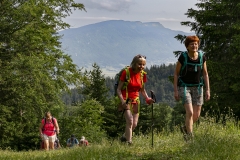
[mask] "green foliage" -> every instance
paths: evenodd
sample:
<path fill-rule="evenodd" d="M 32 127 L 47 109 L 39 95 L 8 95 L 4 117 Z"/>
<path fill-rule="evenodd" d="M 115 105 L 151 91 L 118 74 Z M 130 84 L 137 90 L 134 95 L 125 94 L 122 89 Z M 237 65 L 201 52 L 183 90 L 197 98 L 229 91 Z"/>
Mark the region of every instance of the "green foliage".
<path fill-rule="evenodd" d="M 106 131 L 107 135 L 110 137 L 114 137 L 118 136 L 124 132 L 125 122 L 124 118 L 121 113 L 117 112 L 117 109 L 114 103 L 114 92 L 113 88 L 115 83 L 116 82 L 108 77 L 105 80 L 100 69 L 96 64 L 93 64 L 93 70 L 85 73 L 87 81 L 85 81 L 84 86 L 82 90 L 84 94 L 79 93 L 77 95 L 76 91 L 72 90 L 72 102 L 67 102 L 70 104 L 81 103 L 84 97 L 88 99 L 93 98 L 99 102 L 104 106 L 104 112 L 102 113 L 103 121 L 102 129 Z M 155 95 L 156 93 L 157 102 L 154 107 L 154 122 L 156 130 L 159 132 L 163 130 L 168 130 L 169 132 L 172 127 L 171 117 L 172 110 L 169 104 L 175 105 L 175 103 L 172 98 L 173 94 L 173 84 L 167 80 L 168 75 L 172 75 L 175 67 L 175 65 L 171 65 L 167 66 L 163 65 L 159 66 L 154 66 L 149 69 L 146 69 L 148 76 L 148 81 L 145 85 L 150 97 L 150 91 L 152 87 Z M 141 110 L 139 122 L 137 129 L 136 128 L 135 133 L 146 133 L 150 130 L 151 126 L 151 107 L 147 107 L 145 104 L 145 100 L 140 96 L 141 102 Z M 66 93 L 63 97 L 67 97 Z M 165 101 L 169 102 L 168 105 Z M 166 103 L 161 103 L 163 101 Z M 110 92 L 106 91 L 110 90 Z"/>
<path fill-rule="evenodd" d="M 63 106 L 60 96 L 61 92 L 67 90 L 69 85 L 78 85 L 81 81 L 81 75 L 77 67 L 69 56 L 64 54 L 60 49 L 61 45 L 59 41 L 60 36 L 57 34 L 58 30 L 67 28 L 69 25 L 61 20 L 71 13 L 71 9 L 84 9 L 83 4 L 77 4 L 72 0 L 59 0 L 53 1 L 33 0 L 29 1 L 11 0 L 2 0 L 0 7 L 0 82 L 0 105 L 0 115 L 1 126 L 0 139 L 0 147 L 5 148 L 10 147 L 17 150 L 36 148 L 36 142 L 39 138 L 38 127 L 43 114 L 47 110 L 51 110 L 57 118 Z"/>
<path fill-rule="evenodd" d="M 171 124 L 171 130 L 174 130 L 175 128 L 175 126 L 180 126 L 184 124 L 185 124 L 185 109 L 181 101 L 177 103 L 176 106 L 173 107 Z"/>
<path fill-rule="evenodd" d="M 152 106 L 142 105 L 141 107 L 141 111 L 139 119 L 139 123 L 137 128 L 135 132 L 136 132 L 139 134 L 143 133 L 144 134 L 149 133 L 153 128 L 156 132 L 160 133 L 159 132 L 165 131 L 169 132 L 171 127 L 172 115 L 173 110 L 169 105 L 162 103 L 157 103 Z"/>
<path fill-rule="evenodd" d="M 94 68 L 90 71 L 85 71 L 84 75 L 87 80 L 83 83 L 84 87 L 83 85 L 82 93 L 86 99 L 94 99 L 99 102 L 103 107 L 104 105 L 104 111 L 102 114 L 103 121 L 101 128 L 106 131 L 106 133 L 110 136 L 116 136 L 117 129 L 114 122 L 117 118 L 116 117 L 116 108 L 110 96 L 109 95 L 109 89 L 107 88 L 105 78 L 99 66 L 95 63 L 91 66 Z"/>
<path fill-rule="evenodd" d="M 103 108 L 105 108 L 105 112 L 102 114 L 104 122 L 102 127 L 106 132 L 109 137 L 115 137 L 119 136 L 124 132 L 125 124 L 125 120 L 123 114 L 122 116 L 122 112 L 118 112 L 117 109 L 116 105 L 115 107 L 115 102 L 113 98 L 108 105 Z"/>
<path fill-rule="evenodd" d="M 85 71 L 84 76 L 86 77 L 87 81 L 86 81 L 82 84 L 84 85 L 82 93 L 86 96 L 88 96 L 85 98 L 95 99 L 99 102 L 104 106 L 108 105 L 109 104 L 108 89 L 105 84 L 105 78 L 99 66 L 95 63 L 91 66 L 94 68 L 90 71 Z"/>
<path fill-rule="evenodd" d="M 199 9 L 188 9 L 186 15 L 194 20 L 193 22 L 189 21 L 181 22 L 181 24 L 191 27 L 191 30 L 195 32 L 199 36 L 201 40 L 201 44 L 200 49 L 204 51 L 209 61 L 207 61 L 210 80 L 211 94 L 218 103 L 209 103 L 209 105 L 220 109 L 220 113 L 223 113 L 225 111 L 225 107 L 231 107 L 236 115 L 236 116 L 240 117 L 240 111 L 239 107 L 238 96 L 240 92 L 239 88 L 240 84 L 239 74 L 240 46 L 239 48 L 240 36 L 240 23 L 239 18 L 240 10 L 240 6 L 238 1 L 225 0 L 200 0 L 196 5 Z M 184 35 L 179 35 L 175 37 L 183 43 Z"/>
<path fill-rule="evenodd" d="M 29 160 L 34 159 L 34 160 L 41 159 L 65 160 L 80 159 L 107 159 L 111 160 L 120 159 L 154 159 L 152 160 L 167 159 L 192 160 L 225 159 L 237 160 L 240 158 L 239 153 L 239 130 L 232 118 L 228 120 L 225 126 L 216 123 L 209 117 L 202 117 L 202 121 L 200 125 L 194 127 L 194 142 L 187 143 L 184 141 L 182 135 L 179 130 L 172 133 L 165 133 L 167 132 L 157 133 L 155 131 L 153 137 L 151 134 L 143 135 L 134 135 L 133 140 L 133 145 L 129 146 L 116 140 L 111 143 L 107 139 L 102 139 L 101 143 L 90 143 L 90 146 L 86 147 L 79 147 L 71 149 L 65 148 L 53 151 L 46 152 L 44 151 L 29 151 L 15 152 L 11 150 L 0 150 L 0 159 L 5 160 L 11 159 L 12 160 L 20 160 L 28 158 Z M 151 142 L 153 138 L 153 147 Z"/>
<path fill-rule="evenodd" d="M 90 143 L 94 143 L 102 141 L 100 140 L 102 139 L 98 137 L 106 137 L 104 130 L 101 129 L 102 123 L 103 123 L 103 119 L 101 115 L 104 111 L 104 107 L 98 102 L 94 100 L 87 100 L 82 103 L 76 106 L 72 106 L 66 107 L 64 111 L 58 121 L 60 125 L 60 133 L 59 138 L 61 142 L 62 140 L 62 145 L 65 146 L 67 140 L 73 133 L 77 138 L 81 138 L 81 136 L 85 136 L 89 141 Z"/>

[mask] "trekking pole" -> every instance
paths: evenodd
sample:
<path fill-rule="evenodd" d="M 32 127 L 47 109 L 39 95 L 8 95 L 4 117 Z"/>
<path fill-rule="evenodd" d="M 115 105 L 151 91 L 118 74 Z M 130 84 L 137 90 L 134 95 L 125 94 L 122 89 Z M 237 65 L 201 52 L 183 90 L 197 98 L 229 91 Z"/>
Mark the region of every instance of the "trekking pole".
<path fill-rule="evenodd" d="M 152 148 L 153 146 L 153 134 L 154 136 L 153 131 L 154 122 L 153 113 L 153 102 L 152 104 L 152 124 L 151 128 L 152 132 Z M 156 98 L 152 90 L 150 91 L 151 93 L 151 97 L 154 101 L 154 104 L 156 102 Z"/>

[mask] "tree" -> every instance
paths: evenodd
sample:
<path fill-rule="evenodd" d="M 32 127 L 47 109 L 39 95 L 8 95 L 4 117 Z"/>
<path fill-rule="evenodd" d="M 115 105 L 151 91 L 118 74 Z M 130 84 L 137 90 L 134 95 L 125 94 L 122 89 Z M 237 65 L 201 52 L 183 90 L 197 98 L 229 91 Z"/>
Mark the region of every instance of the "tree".
<path fill-rule="evenodd" d="M 117 131 L 116 124 L 116 118 L 117 120 L 116 113 L 117 109 L 116 108 L 114 105 L 112 98 L 113 97 L 109 97 L 109 89 L 107 88 L 105 78 L 99 66 L 95 63 L 91 66 L 94 68 L 90 71 L 85 71 L 85 73 L 84 74 L 87 79 L 87 81 L 85 81 L 82 93 L 86 96 L 86 99 L 94 99 L 99 102 L 103 107 L 104 105 L 104 111 L 102 115 L 104 123 L 103 121 L 102 129 L 104 129 L 107 133 L 108 135 L 113 137 L 116 136 L 116 129 Z"/>
<path fill-rule="evenodd" d="M 94 100 L 87 100 L 80 104 L 77 104 L 77 106 L 73 106 L 65 107 L 64 111 L 62 113 L 61 118 L 59 118 L 59 123 L 63 125 L 61 125 L 61 130 L 60 139 L 65 140 L 69 138 L 71 134 L 73 134 L 77 137 L 79 137 L 83 136 L 87 137 L 90 142 L 100 142 L 104 136 L 105 137 L 106 137 L 105 132 L 101 127 L 103 122 L 102 113 L 104 112 L 104 108 L 98 101 Z"/>
<path fill-rule="evenodd" d="M 240 105 L 239 101 L 240 87 L 240 76 L 239 78 L 240 70 L 238 69 L 240 66 L 239 62 L 240 60 L 240 49 L 239 45 L 240 41 L 240 22 L 239 18 L 240 10 L 240 6 L 238 1 L 224 0 L 198 0 L 201 1 L 195 5 L 200 9 L 196 10 L 192 9 L 188 9 L 186 15 L 190 18 L 194 19 L 193 23 L 192 21 L 181 22 L 181 24 L 191 27 L 191 30 L 195 32 L 201 39 L 201 48 L 206 54 L 209 74 L 210 78 L 210 82 L 212 99 L 214 99 L 214 103 L 208 103 L 215 108 L 220 110 L 220 112 L 224 112 L 225 108 L 231 107 L 236 115 L 240 117 Z M 183 35 L 179 35 L 175 37 L 183 43 L 185 36 Z M 219 103 L 215 103 L 216 100 Z"/>
<path fill-rule="evenodd" d="M 166 131 L 170 131 L 171 124 L 172 118 L 172 114 L 173 110 L 168 104 L 162 103 L 154 103 L 153 105 L 153 109 L 152 111 L 152 106 L 142 105 L 139 119 L 139 123 L 137 127 L 135 132 L 139 131 L 138 130 L 142 133 L 146 133 L 151 131 L 151 126 L 153 126 L 153 129 L 157 131 L 157 132 Z"/>
<path fill-rule="evenodd" d="M 95 63 L 91 66 L 94 68 L 90 71 L 85 71 L 84 75 L 87 79 L 87 81 L 85 81 L 82 93 L 87 96 L 91 99 L 95 99 L 99 102 L 104 106 L 108 105 L 109 103 L 108 91 L 109 91 L 107 87 L 106 86 L 105 78 L 99 66 Z"/>
<path fill-rule="evenodd" d="M 81 81 L 81 76 L 80 72 L 75 64 L 73 64 L 72 59 L 61 50 L 61 45 L 59 40 L 61 37 L 57 32 L 70 26 L 61 19 L 71 14 L 71 9 L 77 9 L 84 10 L 84 4 L 75 3 L 71 0 L 66 1 L 64 0 L 46 1 L 42 0 L 2 0 L 0 3 L 0 86 L 0 105 L 0 148 L 10 147 L 17 150 L 28 149 L 32 149 L 37 146 L 39 137 L 38 132 L 38 127 L 43 114 L 47 110 L 51 110 L 57 116 L 63 106 L 60 95 L 61 91 L 68 90 L 69 85 L 78 85 Z"/>

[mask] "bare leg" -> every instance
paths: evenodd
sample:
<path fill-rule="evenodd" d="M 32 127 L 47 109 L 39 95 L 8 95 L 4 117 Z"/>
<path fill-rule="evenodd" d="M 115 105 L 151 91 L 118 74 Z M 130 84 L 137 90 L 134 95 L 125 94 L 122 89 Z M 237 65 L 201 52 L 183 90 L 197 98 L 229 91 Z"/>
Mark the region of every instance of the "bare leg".
<path fill-rule="evenodd" d="M 201 106 L 197 105 L 194 105 L 193 108 L 193 123 L 195 123 L 198 119 L 200 115 L 201 111 Z"/>
<path fill-rule="evenodd" d="M 138 123 L 139 114 L 137 113 L 138 114 L 133 114 L 133 120 L 132 131 L 135 129 Z"/>
<path fill-rule="evenodd" d="M 184 104 L 185 110 L 186 112 L 185 123 L 187 131 L 187 133 L 192 133 L 193 123 L 193 108 L 191 103 L 187 104 Z"/>
<path fill-rule="evenodd" d="M 48 140 L 44 140 L 44 148 L 45 150 L 49 150 L 49 141 Z"/>
<path fill-rule="evenodd" d="M 49 149 L 54 150 L 54 142 L 49 142 Z"/>
<path fill-rule="evenodd" d="M 129 143 L 131 140 L 132 134 L 133 120 L 133 116 L 130 110 L 125 110 L 124 116 L 125 116 L 126 123 L 125 134 L 126 139 Z"/>

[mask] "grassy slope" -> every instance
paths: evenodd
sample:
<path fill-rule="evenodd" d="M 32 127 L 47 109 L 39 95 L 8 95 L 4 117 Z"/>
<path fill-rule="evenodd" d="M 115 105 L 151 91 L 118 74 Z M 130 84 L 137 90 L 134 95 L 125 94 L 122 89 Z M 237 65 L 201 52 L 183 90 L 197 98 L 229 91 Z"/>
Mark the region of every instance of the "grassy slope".
<path fill-rule="evenodd" d="M 63 149 L 52 151 L 32 151 L 24 152 L 4 151 L 0 151 L 0 160 L 8 159 L 18 160 L 29 159 L 27 160 L 33 159 L 72 160 L 78 160 L 82 159 L 87 160 L 131 160 L 135 159 L 148 160 L 171 160 L 175 159 L 186 160 L 239 160 L 240 158 L 240 149 L 239 151 L 240 144 L 238 127 L 234 126 L 230 121 L 225 127 L 212 123 L 209 121 L 205 121 L 198 126 L 194 126 L 194 136 L 194 142 L 188 143 L 184 142 L 181 133 L 178 131 L 174 133 L 167 134 L 167 133 L 158 134 L 154 134 L 154 143 L 152 148 L 152 138 L 150 133 L 149 137 L 141 135 L 139 136 L 134 136 L 133 142 L 135 143 L 131 146 L 119 143 L 116 139 L 111 146 L 111 141 L 103 141 L 101 145 L 97 144 L 92 144 L 88 147 L 83 147 L 71 149 Z"/>

